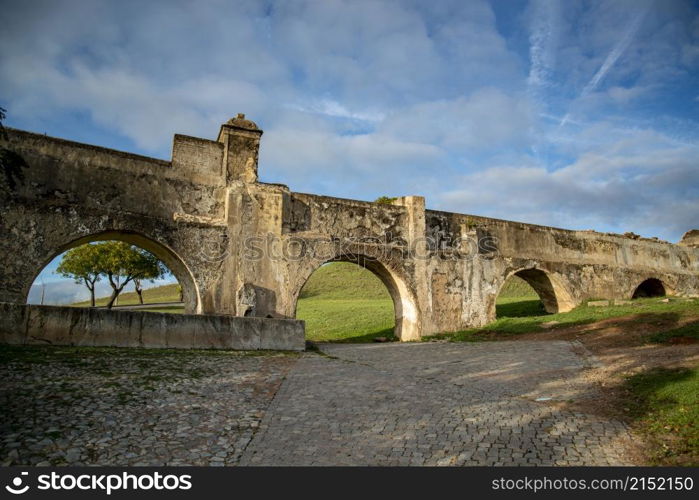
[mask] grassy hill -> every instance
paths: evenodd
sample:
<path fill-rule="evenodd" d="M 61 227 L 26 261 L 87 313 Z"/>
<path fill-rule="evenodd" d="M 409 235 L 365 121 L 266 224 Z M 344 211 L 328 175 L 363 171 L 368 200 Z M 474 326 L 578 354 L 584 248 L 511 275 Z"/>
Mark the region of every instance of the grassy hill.
<path fill-rule="evenodd" d="M 180 300 L 179 295 L 179 284 L 170 284 L 151 288 L 143 290 L 143 295 L 144 303 L 154 303 L 152 304 L 171 302 L 177 302 Z M 139 304 L 138 295 L 134 292 L 126 292 L 121 294 L 118 299 L 118 305 L 132 305 Z M 109 296 L 96 298 L 96 306 L 103 306 L 107 304 Z M 90 301 L 83 301 L 72 304 L 73 306 L 86 307 L 90 305 Z"/>
<path fill-rule="evenodd" d="M 391 300 L 385 285 L 370 271 L 358 265 L 346 262 L 332 262 L 322 266 L 311 275 L 301 292 L 300 299 L 305 299 L 317 297 L 321 297 L 325 300 L 337 299 L 346 300 L 350 299 L 375 300 Z"/>
<path fill-rule="evenodd" d="M 526 317 L 531 316 L 544 315 L 545 311 L 541 302 L 537 294 L 531 286 L 524 280 L 517 276 L 512 276 L 505 282 L 497 299 L 496 304 L 496 314 L 497 318 L 512 317 Z"/>
<path fill-rule="evenodd" d="M 505 283 L 502 288 L 498 298 L 501 299 L 539 299 L 533 288 L 523 279 L 517 276 L 511 276 Z"/>
<path fill-rule="evenodd" d="M 355 264 L 342 262 L 334 262 L 322 266 L 311 276 L 301 292 L 297 307 L 297 318 L 306 320 L 306 335 L 309 340 L 324 341 L 354 341 L 369 340 L 377 336 L 392 337 L 394 322 L 393 302 L 384 284 L 371 272 Z"/>

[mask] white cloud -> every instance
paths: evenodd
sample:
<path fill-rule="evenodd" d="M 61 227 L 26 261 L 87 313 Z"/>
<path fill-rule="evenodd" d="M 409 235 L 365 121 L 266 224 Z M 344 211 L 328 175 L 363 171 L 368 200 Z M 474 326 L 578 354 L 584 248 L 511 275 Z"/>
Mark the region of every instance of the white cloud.
<path fill-rule="evenodd" d="M 541 0 L 531 2 L 529 45 L 530 67 L 527 83 L 532 90 L 539 90 L 538 87 L 544 87 L 551 84 L 556 61 L 556 50 L 558 41 L 560 18 L 560 3 L 556 0 L 551 1 Z"/>
<path fill-rule="evenodd" d="M 413 141 L 439 145 L 448 150 L 476 152 L 495 150 L 504 146 L 515 147 L 529 142 L 529 134 L 533 119 L 528 99 L 520 96 L 512 96 L 493 88 L 481 88 L 468 96 L 455 99 L 426 102 L 389 114 L 378 129 L 383 133 Z"/>
<path fill-rule="evenodd" d="M 648 93 L 652 88 L 648 86 L 634 86 L 630 87 L 612 86 L 606 92 L 611 99 L 616 103 L 624 105 L 628 104 L 632 101 L 641 97 Z"/>
<path fill-rule="evenodd" d="M 579 155 L 577 160 L 561 169 L 550 171 L 529 158 L 522 158 L 522 165 L 507 165 L 489 168 L 463 177 L 452 184 L 464 186 L 444 193 L 440 199 L 442 206 L 455 210 L 557 226 L 581 229 L 595 228 L 623 232 L 631 230 L 644 235 L 676 239 L 685 231 L 696 226 L 699 209 L 699 184 L 696 173 L 699 148 L 676 143 L 671 139 L 647 130 L 615 131 L 607 128 L 607 133 L 612 135 L 606 144 L 598 145 Z"/>
<path fill-rule="evenodd" d="M 377 133 L 350 135 L 338 135 L 330 127 L 317 126 L 313 129 L 301 127 L 295 128 L 287 126 L 280 129 L 273 129 L 268 132 L 260 154 L 260 160 L 265 166 L 263 179 L 283 179 L 295 190 L 308 191 L 320 189 L 328 194 L 361 198 L 357 193 L 364 192 L 364 196 L 375 197 L 370 193 L 391 194 L 401 194 L 401 189 L 407 189 L 415 175 L 421 173 L 420 170 L 444 163 L 444 152 L 433 145 L 405 140 Z"/>
<path fill-rule="evenodd" d="M 72 138 L 80 133 L 61 126 L 63 116 L 84 135 L 95 127 L 103 130 L 104 145 L 168 158 L 174 132 L 213 138 L 221 122 L 241 111 L 264 128 L 260 173 L 265 180 L 289 183 L 291 188 L 366 199 L 378 194 L 428 194 L 428 203 L 448 203 L 457 210 L 497 210 L 499 216 L 576 225 L 613 225 L 628 208 L 630 224 L 661 224 L 662 209 L 641 216 L 641 198 L 651 206 L 677 207 L 677 227 L 690 218 L 695 182 L 685 178 L 699 129 L 689 107 L 693 105 L 699 16 L 691 3 L 620 0 L 616 2 L 532 1 L 528 8 L 477 1 L 444 0 L 439 2 L 360 0 L 274 2 L 253 0 L 200 2 L 194 10 L 187 1 L 115 2 L 17 1 L 2 11 L 7 18 L 0 36 L 0 104 L 9 111 L 7 124 Z M 531 191 L 531 196 L 517 196 L 516 184 L 504 203 L 497 193 L 516 180 Z M 640 192 L 627 206 L 627 185 Z M 645 199 L 644 182 L 658 192 Z M 640 10 L 652 9 L 641 24 Z M 572 114 L 563 130 L 555 126 Z M 457 186 L 478 187 L 475 194 Z"/>
<path fill-rule="evenodd" d="M 297 104 L 292 104 L 287 106 L 288 108 L 308 113 L 314 113 L 337 118 L 345 118 L 355 120 L 370 122 L 377 122 L 382 120 L 385 116 L 383 113 L 369 110 L 363 111 L 352 111 L 336 100 L 325 98 L 326 99 L 314 100 L 305 105 Z"/>

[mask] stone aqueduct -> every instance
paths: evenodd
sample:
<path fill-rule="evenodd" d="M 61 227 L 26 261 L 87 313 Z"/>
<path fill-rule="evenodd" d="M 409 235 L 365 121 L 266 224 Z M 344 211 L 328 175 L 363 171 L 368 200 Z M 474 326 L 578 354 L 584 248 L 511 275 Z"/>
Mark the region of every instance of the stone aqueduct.
<path fill-rule="evenodd" d="M 397 335 L 403 340 L 482 325 L 494 319 L 496 295 L 507 278 L 517 273 L 535 288 L 548 311 L 566 311 L 589 299 L 629 299 L 639 290 L 659 288 L 672 295 L 699 297 L 699 231 L 689 231 L 679 244 L 637 237 L 586 231 L 575 231 L 425 209 L 424 197 L 408 196 L 383 204 L 291 192 L 286 185 L 258 182 L 258 154 L 262 131 L 242 114 L 222 125 L 216 141 L 175 134 L 170 162 L 8 128 L 2 138 L 4 175 L 0 179 L 0 251 L 4 259 L 0 269 L 0 302 L 24 304 L 33 281 L 46 264 L 65 250 L 88 241 L 115 239 L 131 242 L 154 253 L 168 265 L 183 287 L 186 309 L 188 313 L 285 318 L 294 318 L 298 295 L 309 276 L 321 265 L 332 260 L 354 261 L 367 267 L 384 282 L 394 300 Z"/>

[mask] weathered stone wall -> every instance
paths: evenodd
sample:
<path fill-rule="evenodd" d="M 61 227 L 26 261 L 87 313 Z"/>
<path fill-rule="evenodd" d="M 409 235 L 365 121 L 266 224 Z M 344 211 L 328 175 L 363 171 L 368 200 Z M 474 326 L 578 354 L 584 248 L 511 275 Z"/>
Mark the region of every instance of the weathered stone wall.
<path fill-rule="evenodd" d="M 517 272 L 537 291 L 549 312 L 566 311 L 592 298 L 629 299 L 641 282 L 649 278 L 661 279 L 669 294 L 699 297 L 699 253 L 684 247 L 657 240 L 588 231 L 574 231 L 476 216 L 427 210 L 427 235 L 433 235 L 431 264 L 433 303 L 440 304 L 441 312 L 432 315 L 435 323 L 431 329 L 441 330 L 456 322 L 462 321 L 474 325 L 482 325 L 494 319 L 496 298 L 506 279 Z M 444 302 L 461 303 L 460 307 L 444 308 Z"/>
<path fill-rule="evenodd" d="M 120 311 L 101 309 L 27 305 L 0 303 L 0 342 L 11 344 L 135 347 L 160 348 L 260 350 L 290 350 L 299 351 L 305 349 L 305 342 L 303 321 L 282 319 L 245 318 L 220 315 L 190 315 L 170 314 L 139 311 Z"/>
<path fill-rule="evenodd" d="M 2 216 L 0 220 L 0 251 L 4 255 L 16 255 L 19 249 L 22 257 L 3 265 L 4 286 L 0 288 L 0 300 L 24 303 L 33 280 L 40 270 L 58 254 L 84 241 L 113 238 L 133 242 L 153 252 L 167 264 L 183 285 L 187 307 L 190 312 L 213 312 L 208 295 L 209 290 L 217 280 L 221 263 L 209 255 L 209 247 L 227 239 L 227 231 L 223 225 L 202 224 L 196 217 L 213 220 L 223 218 L 226 192 L 224 187 L 209 183 L 194 182 L 169 163 L 10 129 L 5 146 L 11 155 L 0 182 Z"/>
<path fill-rule="evenodd" d="M 0 268 L 0 301 L 24 304 L 33 279 L 52 258 L 74 245 L 97 239 L 123 239 L 152 251 L 171 268 L 184 288 L 187 312 L 280 318 L 294 318 L 299 293 L 311 274 L 326 261 L 343 260 L 362 264 L 382 279 L 393 299 L 396 316 L 396 333 L 405 340 L 435 333 L 482 325 L 494 319 L 497 294 L 507 278 L 517 273 L 536 289 L 548 311 L 566 311 L 591 298 L 629 299 L 641 282 L 649 278 L 659 279 L 669 294 L 699 297 L 699 253 L 696 230 L 688 232 L 680 245 L 629 235 L 604 234 L 591 231 L 575 231 L 425 209 L 425 200 L 417 195 L 399 198 L 389 205 L 292 192 L 284 185 L 259 183 L 257 159 L 262 131 L 252 122 L 240 116 L 223 125 L 216 141 L 175 135 L 171 163 L 10 129 L 2 143 L 4 176 L 0 180 L 0 252 L 7 257 Z"/>

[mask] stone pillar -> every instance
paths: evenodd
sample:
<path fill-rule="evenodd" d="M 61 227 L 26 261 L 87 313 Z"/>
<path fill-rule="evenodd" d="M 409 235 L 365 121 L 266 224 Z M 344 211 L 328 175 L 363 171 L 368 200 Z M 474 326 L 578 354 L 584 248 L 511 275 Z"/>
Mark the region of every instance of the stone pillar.
<path fill-rule="evenodd" d="M 235 289 L 236 314 L 263 317 L 283 317 L 286 309 L 284 290 L 286 268 L 282 230 L 283 193 L 281 187 L 261 184 L 248 184 L 237 182 L 239 188 L 229 215 L 228 223 L 234 250 L 229 263 L 230 275 L 227 282 Z"/>
<path fill-rule="evenodd" d="M 420 196 L 406 196 L 395 199 L 394 204 L 405 207 L 407 211 L 407 230 L 405 234 L 409 250 L 405 258 L 412 260 L 412 266 L 404 266 L 405 270 L 412 268 L 412 273 L 408 287 L 413 293 L 407 290 L 401 295 L 414 295 L 410 297 L 402 296 L 404 317 L 400 334 L 402 341 L 417 340 L 425 333 L 424 328 L 426 324 L 425 317 L 428 306 L 427 296 L 428 290 L 427 283 L 427 243 L 425 237 L 425 198 Z"/>

